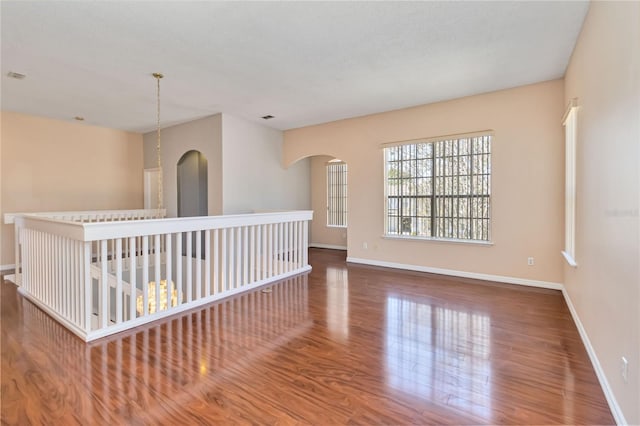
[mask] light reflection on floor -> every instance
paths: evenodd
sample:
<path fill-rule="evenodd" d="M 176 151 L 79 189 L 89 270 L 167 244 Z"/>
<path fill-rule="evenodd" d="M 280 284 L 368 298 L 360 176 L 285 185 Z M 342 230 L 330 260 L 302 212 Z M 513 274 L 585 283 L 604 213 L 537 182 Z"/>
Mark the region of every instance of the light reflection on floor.
<path fill-rule="evenodd" d="M 328 329 L 331 335 L 338 340 L 343 341 L 348 340 L 349 334 L 349 293 L 348 270 L 344 268 L 340 268 L 328 267 L 326 271 L 327 293 L 326 316 Z"/>
<path fill-rule="evenodd" d="M 490 318 L 486 315 L 456 310 L 405 299 L 399 296 L 389 296 L 386 302 L 386 367 L 388 386 L 440 405 L 446 405 L 489 421 L 491 420 L 491 407 Z"/>

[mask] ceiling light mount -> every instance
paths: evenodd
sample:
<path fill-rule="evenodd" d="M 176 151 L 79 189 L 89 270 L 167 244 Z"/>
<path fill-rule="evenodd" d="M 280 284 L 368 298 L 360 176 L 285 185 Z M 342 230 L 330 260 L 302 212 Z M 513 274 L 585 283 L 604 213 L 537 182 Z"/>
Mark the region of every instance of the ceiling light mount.
<path fill-rule="evenodd" d="M 273 115 L 267 115 L 260 117 L 265 120 L 269 120 L 275 118 Z"/>
<path fill-rule="evenodd" d="M 164 77 L 165 76 L 161 73 L 152 73 L 152 76 L 157 79 L 160 79 Z"/>

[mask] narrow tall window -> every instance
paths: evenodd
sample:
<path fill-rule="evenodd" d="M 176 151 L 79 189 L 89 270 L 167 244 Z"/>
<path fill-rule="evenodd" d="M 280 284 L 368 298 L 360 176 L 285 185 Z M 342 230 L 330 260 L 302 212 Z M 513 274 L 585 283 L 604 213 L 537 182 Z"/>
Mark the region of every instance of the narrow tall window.
<path fill-rule="evenodd" d="M 424 141 L 401 143 L 385 147 L 386 213 L 385 235 L 422 238 L 456 240 L 490 241 L 491 173 L 491 133 L 467 135 L 431 139 Z"/>
<path fill-rule="evenodd" d="M 577 100 L 573 99 L 570 104 L 565 117 L 563 124 L 565 128 L 565 248 L 562 253 L 569 265 L 576 267 L 575 254 L 575 225 L 576 217 L 575 213 L 576 197 L 576 150 L 577 116 Z"/>
<path fill-rule="evenodd" d="M 327 163 L 327 226 L 338 227 L 347 227 L 347 164 L 339 160 L 333 160 Z"/>

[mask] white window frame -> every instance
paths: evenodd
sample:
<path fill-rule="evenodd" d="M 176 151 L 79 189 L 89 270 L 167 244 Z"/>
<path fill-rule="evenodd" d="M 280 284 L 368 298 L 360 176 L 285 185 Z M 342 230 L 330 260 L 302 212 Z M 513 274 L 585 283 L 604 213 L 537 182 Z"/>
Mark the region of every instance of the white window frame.
<path fill-rule="evenodd" d="M 569 265 L 577 268 L 575 247 L 576 211 L 576 160 L 577 138 L 577 99 L 573 99 L 570 103 L 563 119 L 563 125 L 565 129 L 565 247 L 562 254 Z"/>
<path fill-rule="evenodd" d="M 346 163 L 338 159 L 334 159 L 326 163 L 326 177 L 327 213 L 326 226 L 334 228 L 347 228 L 347 203 L 348 199 L 347 197 L 348 185 L 347 181 L 348 171 Z"/>
<path fill-rule="evenodd" d="M 491 178 L 492 174 L 491 167 L 491 154 L 495 136 L 493 130 L 486 130 L 477 132 L 444 136 L 408 141 L 396 142 L 383 144 L 384 196 L 384 224 L 383 237 L 418 240 L 439 241 L 492 245 L 491 234 L 492 223 L 491 204 Z M 487 179 L 483 187 L 486 191 L 485 193 L 477 193 L 469 192 L 466 197 L 455 194 L 437 194 L 435 187 L 431 190 L 432 195 L 426 194 L 422 197 L 433 198 L 429 205 L 435 210 L 430 215 L 422 218 L 432 217 L 431 235 L 415 234 L 408 234 L 401 230 L 391 231 L 391 218 L 389 214 L 390 196 L 389 175 L 389 162 L 395 161 L 390 159 L 390 148 L 401 146 L 416 146 L 422 144 L 433 144 L 432 155 L 434 163 L 431 177 L 435 186 L 436 178 L 445 180 L 445 174 L 437 174 L 435 167 L 440 167 L 435 164 L 437 160 L 449 157 L 446 153 L 441 158 L 437 154 L 435 144 L 482 137 L 488 137 L 488 149 L 482 148 L 481 152 L 474 151 L 472 156 L 470 149 L 469 154 L 453 154 L 457 158 L 469 156 L 472 164 L 474 156 L 482 156 L 488 168 L 488 172 L 477 174 Z M 446 198 L 468 198 L 468 216 L 461 218 L 458 212 L 456 218 L 459 224 L 460 219 L 469 220 L 468 227 L 475 220 L 486 221 L 486 232 L 479 238 L 449 237 L 438 236 L 442 229 L 440 224 L 433 225 L 433 221 L 446 220 L 442 215 L 437 213 L 441 208 L 441 204 Z M 482 217 L 469 214 L 471 207 L 471 200 L 487 198 Z M 473 172 L 469 174 L 456 174 L 455 176 L 467 177 L 472 180 Z M 460 213 L 460 203 L 456 200 L 456 210 Z M 398 197 L 398 203 L 402 203 L 402 197 Z M 397 217 L 405 217 L 403 213 L 399 213 Z M 469 228 L 468 233 L 474 234 L 473 230 Z M 455 232 L 460 236 L 460 228 Z M 396 224 L 402 228 L 404 225 Z M 411 214 L 406 217 L 413 217 Z M 458 149 L 462 146 L 458 144 Z M 416 179 L 420 178 L 416 174 Z M 461 184 L 459 179 L 457 184 Z M 416 149 L 416 158 L 418 158 Z"/>

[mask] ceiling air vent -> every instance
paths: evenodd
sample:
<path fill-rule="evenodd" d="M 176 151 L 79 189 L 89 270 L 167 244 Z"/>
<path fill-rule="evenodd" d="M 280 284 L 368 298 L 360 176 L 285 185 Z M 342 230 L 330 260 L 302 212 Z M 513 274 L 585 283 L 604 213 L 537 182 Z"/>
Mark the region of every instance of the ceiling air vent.
<path fill-rule="evenodd" d="M 20 80 L 26 78 L 26 75 L 19 73 L 11 71 L 10 70 L 7 74 L 8 77 Z"/>

